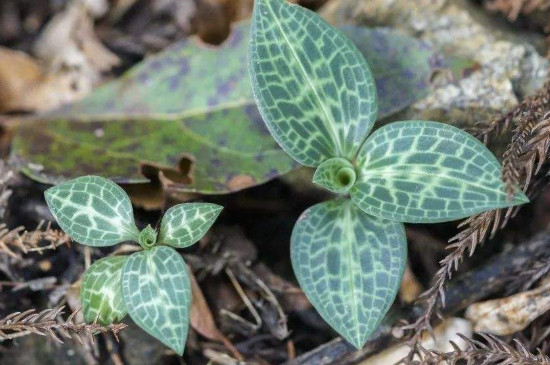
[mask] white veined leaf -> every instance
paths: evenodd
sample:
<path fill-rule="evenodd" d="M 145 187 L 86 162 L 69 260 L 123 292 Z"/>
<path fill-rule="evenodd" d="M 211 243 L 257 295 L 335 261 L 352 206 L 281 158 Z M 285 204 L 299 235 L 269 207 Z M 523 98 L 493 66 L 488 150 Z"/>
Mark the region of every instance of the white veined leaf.
<path fill-rule="evenodd" d="M 75 241 L 82 244 L 99 247 L 113 245 L 128 240 L 137 240 L 139 233 L 134 221 L 132 206 L 129 198 L 122 188 L 110 180 L 96 176 L 84 176 L 59 184 L 45 191 L 46 201 L 52 213 L 62 229 Z"/>
<path fill-rule="evenodd" d="M 112 257 L 106 257 L 96 261 L 85 273 L 82 280 L 80 296 L 81 294 L 82 308 L 85 321 L 90 322 L 97 322 L 103 325 L 108 325 L 116 321 L 120 321 L 125 317 L 127 313 L 123 298 L 121 280 L 122 269 L 128 256 L 114 256 Z"/>
<path fill-rule="evenodd" d="M 406 262 L 407 253 L 405 232 L 403 224 L 367 215 L 348 199 L 339 199 L 318 204 L 308 209 L 302 214 L 294 228 L 291 240 L 291 256 L 293 268 L 299 283 L 310 301 L 325 321 L 349 342 L 360 349 L 378 327 L 393 302 L 398 291 Z"/>
<path fill-rule="evenodd" d="M 172 248 L 165 246 L 158 246 L 142 251 L 133 254 L 128 258 L 124 266 L 122 276 L 122 286 L 124 299 L 128 313 L 134 322 L 144 330 L 180 355 L 183 354 L 188 331 L 191 300 L 191 285 L 186 265 L 182 257 Z"/>
<path fill-rule="evenodd" d="M 162 219 L 158 243 L 180 248 L 186 247 L 193 244 L 203 237 L 215 221 L 223 208 L 219 205 L 208 203 L 185 203 L 174 206 L 167 211 Z"/>
<path fill-rule="evenodd" d="M 469 134 L 455 127 L 441 123 L 424 121 L 393 122 L 380 128 L 369 137 L 360 150 L 357 157 L 358 175 L 356 183 L 351 190 L 352 199 L 366 213 L 386 219 L 415 223 L 433 223 L 458 219 L 489 210 L 508 207 L 528 202 L 527 197 L 520 191 L 512 198 L 508 197 L 501 175 L 501 165 L 486 146 Z"/>
<path fill-rule="evenodd" d="M 362 142 L 372 127 L 377 115 L 377 103 L 375 83 L 366 60 L 351 41 L 313 12 L 297 5 L 293 5 L 281 0 L 256 0 L 252 22 L 249 52 L 250 71 L 253 93 L 264 121 L 274 138 L 290 156 L 303 165 L 315 167 L 327 159 L 335 157 L 353 159 Z"/>

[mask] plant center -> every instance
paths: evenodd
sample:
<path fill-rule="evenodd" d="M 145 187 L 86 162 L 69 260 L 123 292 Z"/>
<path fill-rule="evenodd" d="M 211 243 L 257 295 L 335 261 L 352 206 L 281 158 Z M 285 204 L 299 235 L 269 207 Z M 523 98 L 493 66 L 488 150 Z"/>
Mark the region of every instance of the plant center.
<path fill-rule="evenodd" d="M 355 184 L 356 178 L 356 172 L 351 162 L 343 158 L 332 158 L 325 161 L 319 165 L 314 175 L 313 182 L 335 193 L 347 193 L 351 187 Z"/>
<path fill-rule="evenodd" d="M 146 227 L 140 232 L 138 240 L 140 245 L 145 249 L 149 249 L 153 247 L 156 243 L 157 239 L 157 232 L 150 226 L 152 225 L 149 225 Z"/>
<path fill-rule="evenodd" d="M 336 178 L 338 183 L 339 183 L 342 188 L 350 188 L 353 184 L 355 181 L 356 176 L 355 172 L 352 168 L 346 167 L 339 169 L 336 176 Z"/>

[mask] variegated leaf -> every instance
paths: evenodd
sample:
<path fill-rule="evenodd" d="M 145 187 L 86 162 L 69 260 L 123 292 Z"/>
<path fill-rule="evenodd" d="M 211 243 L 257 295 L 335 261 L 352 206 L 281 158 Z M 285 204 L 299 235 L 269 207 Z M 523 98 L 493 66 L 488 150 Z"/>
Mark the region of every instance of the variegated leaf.
<path fill-rule="evenodd" d="M 215 221 L 223 208 L 219 205 L 207 203 L 186 203 L 174 206 L 167 211 L 162 219 L 160 231 L 160 235 L 158 241 L 159 243 L 181 248 L 189 246 L 198 241 L 205 234 Z"/>
<path fill-rule="evenodd" d="M 406 239 L 403 224 L 367 215 L 348 199 L 341 199 L 318 204 L 305 211 L 299 219 L 292 233 L 291 246 L 291 255 L 293 268 L 301 287 L 319 313 L 335 330 L 356 347 L 360 348 L 377 328 L 394 300 L 400 284 L 406 261 Z"/>
<path fill-rule="evenodd" d="M 110 180 L 96 176 L 84 176 L 59 184 L 45 191 L 46 201 L 53 215 L 63 230 L 75 241 L 90 246 L 110 246 L 126 240 L 137 240 L 139 233 L 134 221 L 132 206 L 129 198 L 123 189 Z"/>
<path fill-rule="evenodd" d="M 122 268 L 128 256 L 114 256 L 103 258 L 95 262 L 86 272 L 83 277 L 80 292 L 82 304 L 82 308 L 85 321 L 90 322 L 97 322 L 103 325 L 108 325 L 116 321 L 120 321 L 125 317 L 127 313 L 122 294 L 121 277 Z"/>
<path fill-rule="evenodd" d="M 308 166 L 317 166 L 327 158 L 340 157 L 351 160 L 376 119 L 377 106 L 375 85 L 368 64 L 352 42 L 314 13 L 297 5 L 291 5 L 282 0 L 256 0 L 253 15 L 249 53 L 250 70 L 253 92 L 263 118 L 272 135 L 288 154 L 301 164 Z"/>
<path fill-rule="evenodd" d="M 467 133 L 455 127 L 437 122 L 417 121 L 406 121 L 389 124 L 375 131 L 362 146 L 357 158 L 358 173 L 357 182 L 351 190 L 352 199 L 365 212 L 378 217 L 404 222 L 419 223 L 432 223 L 459 219 L 484 211 L 512 206 L 528 202 L 527 197 L 521 191 L 511 198 L 507 195 L 501 176 L 501 166 L 492 153 L 479 141 Z"/>
<path fill-rule="evenodd" d="M 188 332 L 191 297 L 191 287 L 186 265 L 181 256 L 172 248 L 165 246 L 157 246 L 147 250 L 141 251 L 133 254 L 128 258 L 124 266 L 122 276 L 122 284 L 123 294 L 128 313 L 134 322 L 152 336 L 156 338 L 181 356 L 183 353 Z"/>

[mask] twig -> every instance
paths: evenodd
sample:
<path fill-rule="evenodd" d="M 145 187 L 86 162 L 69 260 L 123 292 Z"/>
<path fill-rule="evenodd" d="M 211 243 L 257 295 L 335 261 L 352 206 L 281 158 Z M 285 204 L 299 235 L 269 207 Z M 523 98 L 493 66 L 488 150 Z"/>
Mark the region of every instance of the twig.
<path fill-rule="evenodd" d="M 541 114 L 545 114 L 544 110 L 548 107 L 550 100 L 550 79 L 534 94 L 526 98 L 510 111 L 496 117 L 487 124 L 478 123 L 472 132 L 480 139 L 487 144 L 496 139 L 509 129 L 510 125 L 514 124 L 518 117 L 527 112 L 537 112 Z"/>
<path fill-rule="evenodd" d="M 433 350 L 422 349 L 423 360 L 418 362 L 413 362 L 416 364 L 437 365 L 442 363 L 455 364 L 462 360 L 467 364 L 500 365 L 550 365 L 550 358 L 540 352 L 536 355 L 529 352 L 527 348 L 516 339 L 513 346 L 492 335 L 480 333 L 479 335 L 483 338 L 484 342 L 478 341 L 459 334 L 461 338 L 466 344 L 466 349 L 462 350 L 453 342 L 454 352 L 443 353 Z"/>
<path fill-rule="evenodd" d="M 48 336 L 57 342 L 62 343 L 62 338 L 70 339 L 75 338 L 82 344 L 81 336 L 86 335 L 93 341 L 93 336 L 97 334 L 111 332 L 118 341 L 118 333 L 127 326 L 122 323 L 112 324 L 108 326 L 103 326 L 96 323 L 75 323 L 74 318 L 78 311 L 74 312 L 65 320 L 59 318 L 63 313 L 64 306 L 56 309 L 47 309 L 37 313 L 32 309 L 22 312 L 16 312 L 11 314 L 0 320 L 0 340 L 7 340 L 31 334 L 36 334 L 44 336 Z"/>
<path fill-rule="evenodd" d="M 68 245 L 71 241 L 70 237 L 62 231 L 56 230 L 51 228 L 51 223 L 45 224 L 43 220 L 38 225 L 36 229 L 32 231 L 25 231 L 25 228 L 21 226 L 11 230 L 7 228 L 5 224 L 0 224 L 0 252 L 8 255 L 16 259 L 21 259 L 21 253 L 37 252 L 41 252 L 45 250 L 53 250 L 63 245 Z M 39 246 L 43 242 L 50 242 L 45 246 Z"/>

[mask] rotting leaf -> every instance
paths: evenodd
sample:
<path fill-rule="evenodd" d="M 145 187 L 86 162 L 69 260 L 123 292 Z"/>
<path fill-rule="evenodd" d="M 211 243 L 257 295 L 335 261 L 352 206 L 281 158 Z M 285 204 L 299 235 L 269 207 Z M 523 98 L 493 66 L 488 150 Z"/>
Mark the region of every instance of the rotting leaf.
<path fill-rule="evenodd" d="M 210 340 L 220 341 L 223 336 L 217 327 L 207 302 L 193 274 L 190 275 L 191 280 L 192 300 L 190 314 L 190 321 L 191 327 L 197 331 L 200 334 Z M 188 267 L 190 273 L 192 272 L 190 267 Z"/>
<path fill-rule="evenodd" d="M 203 336 L 210 340 L 222 342 L 232 353 L 237 358 L 243 360 L 242 356 L 226 337 L 222 334 L 216 325 L 213 315 L 199 285 L 198 284 L 195 277 L 192 272 L 191 267 L 188 266 L 188 271 L 190 275 L 192 295 L 192 299 L 190 313 L 190 324 L 193 329 Z"/>
<path fill-rule="evenodd" d="M 81 175 L 100 174 L 121 183 L 146 183 L 156 176 L 166 190 L 216 194 L 236 191 L 265 182 L 298 167 L 278 146 L 266 129 L 253 99 L 248 77 L 246 56 L 249 23 L 241 23 L 235 26 L 229 39 L 219 47 L 204 46 L 197 38 L 189 38 L 148 59 L 117 80 L 105 85 L 81 101 L 21 124 L 16 128 L 12 149 L 13 158 L 22 164 L 24 173 L 43 183 L 54 183 Z M 389 30 L 345 26 L 341 30 L 356 43 L 372 67 L 378 90 L 381 119 L 428 94 L 430 74 L 447 64 L 434 50 L 414 38 Z"/>

